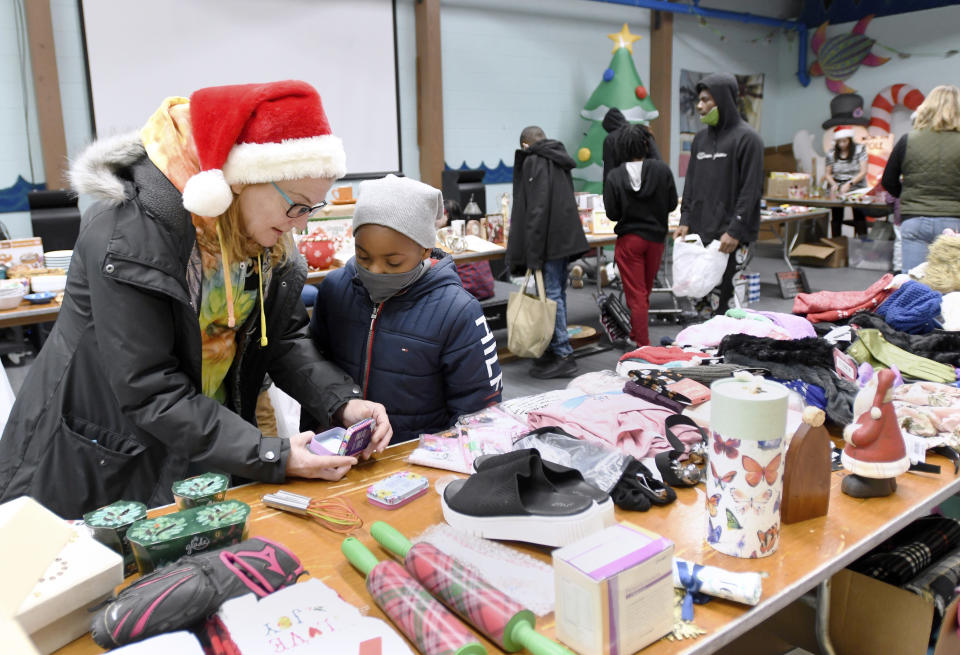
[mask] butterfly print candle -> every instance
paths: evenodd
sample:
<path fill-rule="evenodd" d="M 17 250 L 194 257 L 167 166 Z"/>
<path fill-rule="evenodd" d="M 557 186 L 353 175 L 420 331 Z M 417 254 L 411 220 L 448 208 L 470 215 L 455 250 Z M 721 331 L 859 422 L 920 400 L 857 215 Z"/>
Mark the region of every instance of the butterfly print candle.
<path fill-rule="evenodd" d="M 711 385 L 711 426 L 707 483 L 705 522 L 708 543 L 719 552 L 736 557 L 764 557 L 773 553 L 779 544 L 780 516 L 788 392 L 782 385 L 750 375 L 717 381 Z"/>

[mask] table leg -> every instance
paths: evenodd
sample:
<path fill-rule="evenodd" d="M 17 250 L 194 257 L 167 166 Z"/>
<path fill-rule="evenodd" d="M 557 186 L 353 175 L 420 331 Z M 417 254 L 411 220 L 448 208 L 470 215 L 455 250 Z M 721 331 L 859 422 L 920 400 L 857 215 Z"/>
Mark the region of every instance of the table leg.
<path fill-rule="evenodd" d="M 792 249 L 792 243 L 790 237 L 790 226 L 793 221 L 786 220 L 783 225 L 783 235 L 782 239 L 783 245 L 783 258 L 789 270 L 793 272 L 794 268 L 790 260 L 790 252 Z M 799 227 L 796 234 L 799 235 Z"/>
<path fill-rule="evenodd" d="M 825 655 L 835 655 L 836 653 L 831 641 L 829 631 L 830 601 L 830 594 L 831 578 L 827 578 L 818 585 L 816 608 L 816 637 L 821 652 Z"/>

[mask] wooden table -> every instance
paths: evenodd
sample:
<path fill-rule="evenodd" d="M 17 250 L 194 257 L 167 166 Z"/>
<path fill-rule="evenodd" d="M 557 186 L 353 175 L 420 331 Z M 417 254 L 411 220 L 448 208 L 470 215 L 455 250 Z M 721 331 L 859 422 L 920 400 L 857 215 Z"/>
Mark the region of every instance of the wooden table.
<path fill-rule="evenodd" d="M 60 304 L 54 300 L 49 303 L 38 305 L 31 304 L 27 301 L 22 301 L 18 307 L 8 310 L 0 310 L 0 328 L 4 328 L 55 321 L 60 311 Z"/>
<path fill-rule="evenodd" d="M 56 301 L 42 305 L 33 305 L 24 300 L 19 307 L 9 310 L 0 310 L 0 328 L 19 326 L 56 321 L 61 306 Z M 463 263 L 501 259 L 505 256 L 506 248 L 498 247 L 487 252 L 465 252 L 452 255 L 453 259 L 458 263 Z M 611 245 L 616 242 L 616 235 L 588 235 L 587 240 L 591 247 Z M 310 271 L 306 280 L 308 284 L 315 284 L 321 281 L 327 274 L 336 269 L 329 269 L 321 271 Z"/>
<path fill-rule="evenodd" d="M 870 210 L 874 209 L 878 210 L 882 209 L 893 214 L 893 208 L 884 201 L 871 196 L 863 196 L 866 202 L 835 196 L 826 196 L 824 197 L 788 198 L 774 197 L 763 197 L 768 207 L 783 204 L 800 205 L 823 208 L 832 208 L 847 207 Z"/>
<path fill-rule="evenodd" d="M 489 261 L 501 259 L 505 258 L 506 248 L 498 247 L 485 252 L 478 252 L 468 251 L 451 255 L 456 263 L 465 263 L 481 261 Z M 596 247 L 601 247 L 616 244 L 616 234 L 604 234 L 602 235 L 586 235 L 588 243 L 591 248 Z M 307 284 L 316 284 L 336 268 L 319 271 L 312 270 L 308 273 L 307 280 Z"/>
<path fill-rule="evenodd" d="M 676 543 L 676 556 L 733 571 L 756 571 L 764 573 L 762 601 L 753 608 L 718 599 L 695 607 L 695 622 L 709 632 L 698 639 L 673 642 L 662 639 L 641 652 L 645 655 L 710 653 L 735 639 L 820 584 L 873 547 L 960 490 L 960 477 L 954 477 L 952 463 L 935 455 L 929 460 L 942 466 L 942 474 L 900 475 L 898 491 L 888 498 L 859 500 L 840 493 L 841 472 L 832 475 L 830 510 L 826 516 L 782 527 L 779 549 L 770 557 L 752 560 L 735 558 L 718 553 L 705 543 L 704 487 L 677 490 L 678 500 L 667 508 L 654 508 L 645 514 L 617 510 L 617 519 L 630 521 L 668 537 Z M 337 591 L 348 602 L 362 608 L 370 607 L 370 615 L 384 618 L 367 593 L 361 576 L 343 557 L 339 549 L 343 537 L 300 517 L 266 507 L 258 499 L 265 493 L 277 491 L 278 485 L 253 484 L 231 490 L 227 496 L 247 502 L 253 508 L 248 523 L 250 536 L 268 536 L 290 547 L 302 560 L 309 573 Z M 336 495 L 346 497 L 363 518 L 365 525 L 357 535 L 381 560 L 388 556 L 369 536 L 369 526 L 376 520 L 386 520 L 410 537 L 443 520 L 439 499 L 434 491 L 395 512 L 376 508 L 364 501 L 367 486 L 398 470 L 409 468 L 427 476 L 432 482 L 451 473 L 408 465 L 404 460 L 414 444 L 408 443 L 389 448 L 375 463 L 357 467 L 338 483 L 296 481 L 282 488 L 310 496 Z M 58 651 L 66 655 L 83 655 L 102 652 L 87 634 Z M 548 562 L 549 549 L 514 542 L 508 545 Z M 555 627 L 552 614 L 538 620 L 537 625 L 544 634 L 552 635 Z M 172 506 L 150 512 L 155 515 L 173 511 Z M 489 652 L 501 652 L 486 642 Z"/>
<path fill-rule="evenodd" d="M 792 238 L 790 236 L 790 225 L 797 224 L 806 221 L 826 217 L 829 213 L 823 209 L 810 210 L 811 211 L 761 216 L 760 227 L 781 224 L 783 225 L 783 235 L 779 237 L 783 246 L 783 252 L 782 256 L 789 270 L 795 270 L 790 259 L 790 254 L 799 236 L 800 227 L 797 225 L 797 229 Z"/>

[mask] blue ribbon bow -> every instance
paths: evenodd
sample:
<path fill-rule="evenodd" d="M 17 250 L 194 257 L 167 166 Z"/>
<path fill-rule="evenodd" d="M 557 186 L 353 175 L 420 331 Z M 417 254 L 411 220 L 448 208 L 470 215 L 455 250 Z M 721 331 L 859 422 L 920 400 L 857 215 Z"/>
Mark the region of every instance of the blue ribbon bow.
<path fill-rule="evenodd" d="M 699 577 L 700 572 L 705 566 L 698 564 L 693 564 L 692 570 L 686 561 L 676 560 L 679 580 L 681 584 L 687 591 L 682 603 L 681 614 L 681 618 L 685 621 L 692 621 L 694 616 L 694 604 L 704 604 L 710 601 L 711 597 L 706 594 L 700 592 L 702 582 Z"/>

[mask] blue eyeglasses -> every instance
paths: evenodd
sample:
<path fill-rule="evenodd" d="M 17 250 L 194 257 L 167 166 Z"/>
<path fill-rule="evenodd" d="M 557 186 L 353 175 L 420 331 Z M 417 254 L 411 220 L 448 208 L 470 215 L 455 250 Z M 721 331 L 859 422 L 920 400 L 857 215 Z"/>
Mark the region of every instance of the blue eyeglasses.
<path fill-rule="evenodd" d="M 290 205 L 286 213 L 289 218 L 296 219 L 314 216 L 317 212 L 328 204 L 325 200 L 317 204 L 312 206 L 302 203 L 294 203 L 283 190 L 275 183 L 271 183 L 280 194 L 286 202 Z"/>

